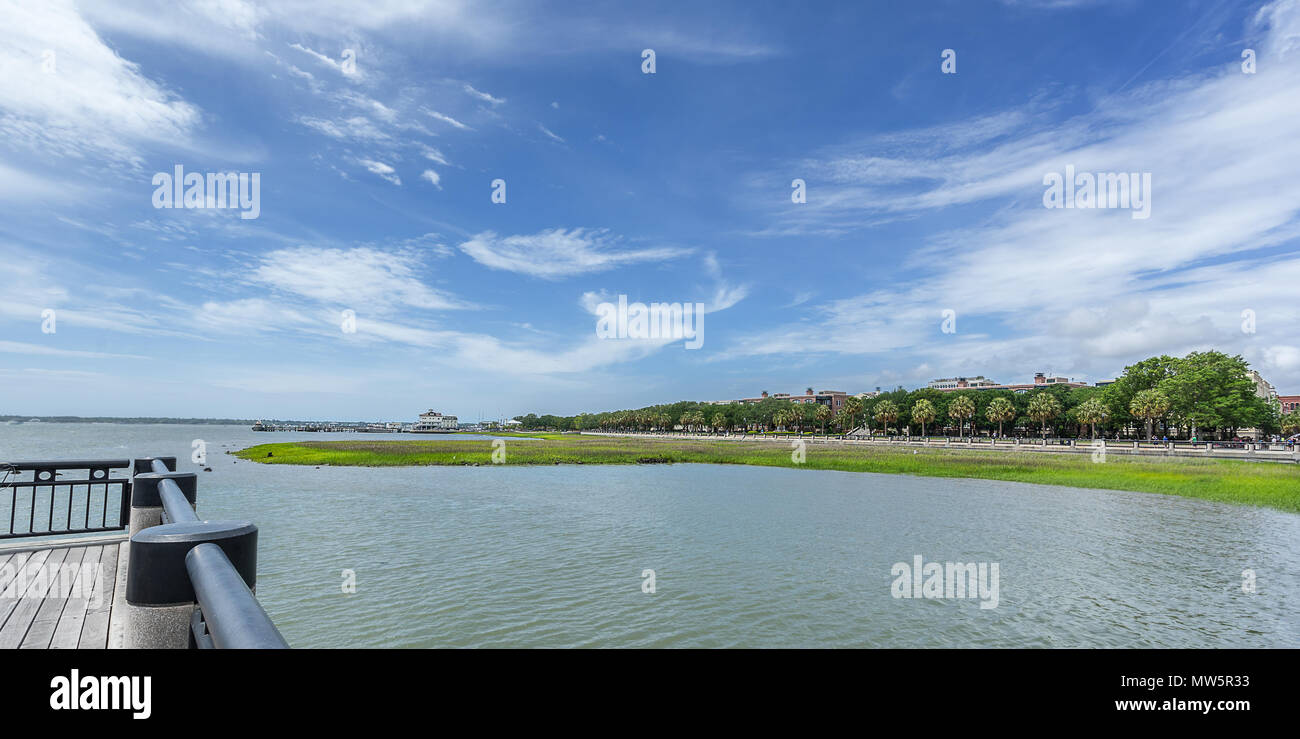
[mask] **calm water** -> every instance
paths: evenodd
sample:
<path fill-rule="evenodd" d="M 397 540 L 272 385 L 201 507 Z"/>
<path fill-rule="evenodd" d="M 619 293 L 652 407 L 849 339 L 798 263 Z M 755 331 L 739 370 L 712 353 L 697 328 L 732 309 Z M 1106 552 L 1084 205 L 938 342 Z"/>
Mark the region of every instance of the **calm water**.
<path fill-rule="evenodd" d="M 188 470 L 192 439 L 205 439 L 213 472 L 199 474 L 199 512 L 206 518 L 246 518 L 260 526 L 259 598 L 292 645 L 300 647 L 621 646 L 1159 647 L 1300 646 L 1300 515 L 1146 494 L 1097 491 L 996 482 L 726 466 L 396 468 L 365 469 L 271 466 L 233 460 L 222 452 L 257 443 L 305 438 L 392 439 L 391 435 L 256 433 L 244 427 L 80 424 L 0 425 L 0 459 L 176 455 Z M 927 561 L 997 562 L 1000 572 L 998 608 L 982 610 L 978 600 L 894 599 L 891 566 L 919 554 Z M 357 594 L 341 593 L 343 569 L 356 571 Z M 1256 593 L 1242 593 L 1242 570 L 1256 572 Z M 644 569 L 654 569 L 657 593 L 641 592 Z"/>

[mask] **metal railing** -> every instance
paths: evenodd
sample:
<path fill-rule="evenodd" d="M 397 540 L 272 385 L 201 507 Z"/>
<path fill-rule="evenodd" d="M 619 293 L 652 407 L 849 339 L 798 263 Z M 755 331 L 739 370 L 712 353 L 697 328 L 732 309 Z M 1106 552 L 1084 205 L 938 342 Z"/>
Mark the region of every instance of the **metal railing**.
<path fill-rule="evenodd" d="M 157 648 L 289 648 L 287 643 L 255 597 L 256 579 L 257 526 L 245 521 L 204 521 L 196 514 L 197 474 L 176 472 L 176 457 L 158 457 L 132 460 L 68 460 L 0 463 L 0 527 L 0 539 L 129 530 L 126 588 L 125 646 Z M 135 473 L 132 478 L 113 477 L 110 470 L 130 468 Z"/>
<path fill-rule="evenodd" d="M 209 524 L 200 520 L 192 504 L 195 495 L 182 490 L 168 465 L 171 459 L 154 458 L 149 461 L 151 473 L 157 478 L 156 489 L 161 506 L 159 526 L 144 529 L 150 534 L 141 541 L 150 541 L 165 533 L 169 540 L 181 536 L 194 543 L 183 555 L 184 575 L 193 594 L 194 607 L 189 616 L 190 648 L 251 648 L 264 649 L 287 648 L 287 644 L 254 595 L 255 577 L 256 527 L 238 522 Z M 246 568 L 238 569 L 219 543 L 235 542 Z"/>
<path fill-rule="evenodd" d="M 123 477 L 113 477 L 111 471 L 131 467 L 130 460 L 50 460 L 0 463 L 0 527 L 0 539 L 79 533 L 118 531 L 125 529 L 128 523 L 131 481 Z M 67 472 L 72 476 L 61 479 Z M 2 494 L 8 488 L 9 495 Z"/>

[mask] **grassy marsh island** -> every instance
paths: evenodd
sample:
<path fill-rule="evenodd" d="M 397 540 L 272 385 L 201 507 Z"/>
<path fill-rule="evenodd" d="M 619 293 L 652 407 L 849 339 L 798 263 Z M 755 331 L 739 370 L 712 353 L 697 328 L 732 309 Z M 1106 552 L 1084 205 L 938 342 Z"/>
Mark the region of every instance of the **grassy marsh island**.
<path fill-rule="evenodd" d="M 1300 512 L 1300 466 L 1290 464 L 1195 458 L 1108 456 L 1106 463 L 1094 463 L 1089 454 L 1057 454 L 1040 452 L 972 450 L 861 445 L 809 445 L 804 463 L 794 463 L 789 444 L 745 442 L 721 439 L 667 439 L 539 433 L 517 435 L 528 438 L 506 443 L 503 465 L 687 463 L 730 464 L 980 479 L 1155 493 Z M 487 437 L 481 440 L 398 440 L 308 441 L 260 444 L 232 453 L 242 459 L 271 464 L 358 466 L 493 465 L 493 442 Z"/>

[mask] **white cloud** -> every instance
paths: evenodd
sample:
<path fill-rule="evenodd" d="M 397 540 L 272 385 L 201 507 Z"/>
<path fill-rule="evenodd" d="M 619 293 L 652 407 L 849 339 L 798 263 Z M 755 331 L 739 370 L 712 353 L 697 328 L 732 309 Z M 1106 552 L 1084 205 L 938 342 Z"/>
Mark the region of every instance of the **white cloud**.
<path fill-rule="evenodd" d="M 620 250 L 616 248 L 618 241 L 605 230 L 569 229 L 556 228 L 533 234 L 499 237 L 493 232 L 483 232 L 458 245 L 462 251 L 484 266 L 549 279 L 556 279 L 581 274 L 597 272 L 631 264 L 662 261 L 688 254 L 689 250 L 672 247 Z"/>
<path fill-rule="evenodd" d="M 564 139 L 551 131 L 539 122 L 538 127 L 546 136 L 555 141 L 561 143 L 565 143 Z"/>
<path fill-rule="evenodd" d="M 487 102 L 494 106 L 502 104 L 507 101 L 503 98 L 497 98 L 488 93 L 476 89 L 468 83 L 462 87 L 465 92 L 482 101 Z"/>
<path fill-rule="evenodd" d="M 440 177 L 438 173 L 431 169 L 426 169 L 421 173 L 421 178 L 429 182 L 440 190 L 442 189 L 440 183 Z"/>
<path fill-rule="evenodd" d="M 388 164 L 374 160 L 363 159 L 357 161 L 369 171 L 379 176 L 383 179 L 399 186 L 402 184 L 399 176 L 395 174 L 394 168 Z"/>
<path fill-rule="evenodd" d="M 460 130 L 473 130 L 471 127 L 451 117 L 434 110 L 425 108 L 423 112 L 437 120 L 444 122 Z"/>
<path fill-rule="evenodd" d="M 421 144 L 420 147 L 421 152 L 424 157 L 436 163 L 446 166 L 450 166 L 449 162 L 441 151 L 434 147 L 427 145 Z"/>
<path fill-rule="evenodd" d="M 0 353 L 9 353 L 63 357 L 70 358 L 91 358 L 95 359 L 116 358 L 149 359 L 143 356 L 68 349 L 45 345 L 0 340 Z"/>
<path fill-rule="evenodd" d="M 49 154 L 77 157 L 98 155 L 120 160 L 135 161 L 141 144 L 186 145 L 201 121 L 200 110 L 141 73 L 139 66 L 121 57 L 105 43 L 67 0 L 33 3 L 0 1 L 0 16 L 6 18 L 0 36 L 0 131 L 11 144 Z"/>
<path fill-rule="evenodd" d="M 262 257 L 250 277 L 252 281 L 282 292 L 326 303 L 341 310 L 350 308 L 358 312 L 383 313 L 400 307 L 432 310 L 462 309 L 471 306 L 444 292 L 428 286 L 417 276 L 423 265 L 417 255 L 404 251 L 386 251 L 368 247 L 342 249 L 301 246 L 272 251 Z"/>
<path fill-rule="evenodd" d="M 360 116 L 356 116 L 338 121 L 334 121 L 308 116 L 302 116 L 297 119 L 299 123 L 332 138 L 343 140 L 351 139 L 361 141 L 385 141 L 390 138 L 387 134 L 380 130 L 367 118 Z"/>

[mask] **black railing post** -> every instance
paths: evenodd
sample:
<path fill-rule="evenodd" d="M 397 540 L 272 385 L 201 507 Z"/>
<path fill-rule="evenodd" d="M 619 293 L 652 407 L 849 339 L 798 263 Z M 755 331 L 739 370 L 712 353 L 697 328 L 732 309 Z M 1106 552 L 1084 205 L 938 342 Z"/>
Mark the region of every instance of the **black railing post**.
<path fill-rule="evenodd" d="M 256 583 L 257 528 L 252 523 L 239 521 L 206 522 L 197 521 L 154 526 L 131 536 L 125 599 L 127 607 L 125 642 L 126 648 L 187 648 L 191 642 L 191 625 L 198 598 L 186 564 L 187 556 L 197 546 L 210 543 L 220 548 L 251 593 Z"/>

